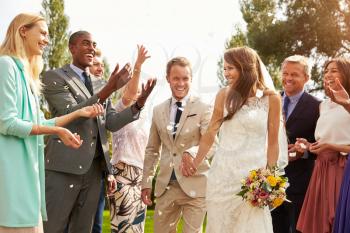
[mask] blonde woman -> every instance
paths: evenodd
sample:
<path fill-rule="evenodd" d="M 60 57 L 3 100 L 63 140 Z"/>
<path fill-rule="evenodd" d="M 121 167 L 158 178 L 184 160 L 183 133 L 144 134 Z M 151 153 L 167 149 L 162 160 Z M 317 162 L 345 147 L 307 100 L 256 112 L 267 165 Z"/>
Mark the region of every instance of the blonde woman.
<path fill-rule="evenodd" d="M 79 148 L 82 143 L 79 136 L 60 126 L 62 126 L 80 117 L 94 117 L 103 113 L 102 105 L 89 106 L 65 116 L 49 120 L 45 120 L 39 107 L 38 98 L 41 85 L 39 79 L 39 75 L 42 69 L 42 54 L 45 47 L 48 43 L 48 29 L 43 17 L 35 14 L 18 14 L 10 24 L 5 39 L 0 48 L 0 150 L 0 233 L 7 233 L 11 232 L 22 233 L 42 232 L 42 219 L 46 220 L 44 177 L 44 149 L 43 134 L 56 134 L 62 143 L 73 148 Z"/>

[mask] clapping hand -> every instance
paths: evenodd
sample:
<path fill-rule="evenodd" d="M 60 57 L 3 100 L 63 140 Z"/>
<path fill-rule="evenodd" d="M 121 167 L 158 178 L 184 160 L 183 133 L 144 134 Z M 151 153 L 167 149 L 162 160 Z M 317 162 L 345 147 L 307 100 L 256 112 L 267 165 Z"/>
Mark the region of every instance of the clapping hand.
<path fill-rule="evenodd" d="M 65 128 L 59 127 L 57 134 L 58 136 L 62 141 L 65 145 L 71 147 L 75 149 L 79 148 L 82 144 L 83 141 L 81 140 L 79 135 L 75 133 L 74 134 L 69 131 L 69 130 Z"/>
<path fill-rule="evenodd" d="M 339 79 L 335 79 L 335 81 L 333 86 L 332 88 L 330 82 L 325 81 L 325 91 L 327 95 L 328 96 L 330 97 L 332 101 L 339 104 L 343 106 L 349 104 L 349 96 L 347 92 L 340 82 Z"/>
<path fill-rule="evenodd" d="M 115 91 L 119 89 L 129 82 L 128 81 L 131 79 L 131 68 L 130 63 L 127 63 L 119 72 L 119 65 L 117 64 L 108 81 L 107 85 L 109 85 L 112 87 L 113 91 Z"/>
<path fill-rule="evenodd" d="M 97 116 L 103 115 L 104 113 L 104 109 L 102 105 L 98 103 L 96 103 L 91 106 L 87 106 L 78 110 L 79 112 L 80 117 L 93 118 Z"/>
<path fill-rule="evenodd" d="M 326 150 L 331 149 L 332 149 L 331 145 L 327 143 L 322 143 L 318 141 L 317 142 L 310 144 L 309 150 L 311 150 L 309 151 L 315 154 L 318 154 Z"/>
<path fill-rule="evenodd" d="M 147 99 L 153 90 L 157 82 L 157 79 L 148 79 L 146 84 L 142 84 L 142 88 L 140 96 L 138 97 L 136 101 L 137 105 L 141 108 L 144 106 Z"/>

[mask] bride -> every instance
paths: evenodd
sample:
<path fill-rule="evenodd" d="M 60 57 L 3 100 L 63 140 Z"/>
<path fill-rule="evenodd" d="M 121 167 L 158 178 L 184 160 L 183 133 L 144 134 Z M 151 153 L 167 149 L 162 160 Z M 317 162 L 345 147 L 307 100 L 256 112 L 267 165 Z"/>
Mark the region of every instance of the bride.
<path fill-rule="evenodd" d="M 287 155 L 287 143 L 281 120 L 281 102 L 280 97 L 273 88 L 268 88 L 264 78 L 262 66 L 259 56 L 253 49 L 246 47 L 238 47 L 226 51 L 224 55 L 224 75 L 229 85 L 219 91 L 216 97 L 213 115 L 207 132 L 203 135 L 199 145 L 198 153 L 192 163 L 183 164 L 182 171 L 185 176 L 195 175 L 196 169 L 207 153 L 214 140 L 215 136 L 219 131 L 219 146 L 213 161 L 208 176 L 207 193 L 206 197 L 207 205 L 207 233 L 272 233 L 273 231 L 270 213 L 269 209 L 253 207 L 236 195 L 241 189 L 241 179 L 247 176 L 250 170 L 265 167 L 271 168 L 277 165 L 279 154 Z"/>

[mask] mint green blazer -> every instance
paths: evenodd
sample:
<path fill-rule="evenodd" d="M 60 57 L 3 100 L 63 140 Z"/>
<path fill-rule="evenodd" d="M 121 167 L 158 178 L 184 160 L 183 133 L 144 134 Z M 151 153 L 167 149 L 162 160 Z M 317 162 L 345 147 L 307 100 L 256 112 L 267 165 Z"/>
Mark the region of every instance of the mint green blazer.
<path fill-rule="evenodd" d="M 39 106 L 37 96 L 32 93 L 28 79 L 24 75 L 23 63 L 18 59 L 7 56 L 0 56 L 0 226 L 13 227 L 28 227 L 37 226 L 39 221 L 39 212 L 43 219 L 47 219 L 45 199 L 45 192 L 44 147 L 43 136 L 33 136 L 29 135 L 32 129 L 33 124 L 47 125 L 51 126 L 55 126 L 55 119 L 45 120 Z"/>

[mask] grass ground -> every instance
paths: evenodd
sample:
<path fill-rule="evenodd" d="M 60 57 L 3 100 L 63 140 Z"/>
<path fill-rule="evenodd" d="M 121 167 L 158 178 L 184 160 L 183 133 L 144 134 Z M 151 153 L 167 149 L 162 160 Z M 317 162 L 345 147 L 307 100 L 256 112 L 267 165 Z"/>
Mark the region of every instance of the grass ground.
<path fill-rule="evenodd" d="M 145 227 L 145 233 L 153 233 L 153 220 L 154 210 L 147 210 L 147 213 Z M 104 233 L 110 233 L 110 224 L 109 211 L 107 210 L 108 211 L 104 211 L 103 232 Z M 178 228 L 177 232 L 179 233 L 182 232 L 182 222 L 181 220 L 179 226 L 178 224 Z M 205 229 L 205 225 L 204 223 L 204 227 Z"/>

